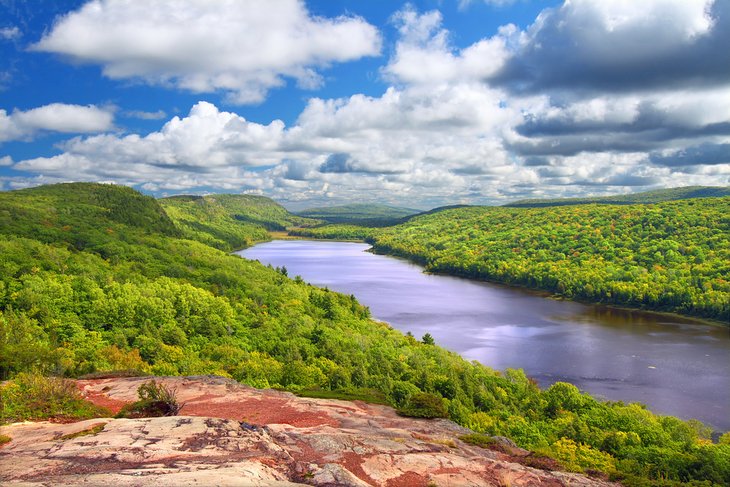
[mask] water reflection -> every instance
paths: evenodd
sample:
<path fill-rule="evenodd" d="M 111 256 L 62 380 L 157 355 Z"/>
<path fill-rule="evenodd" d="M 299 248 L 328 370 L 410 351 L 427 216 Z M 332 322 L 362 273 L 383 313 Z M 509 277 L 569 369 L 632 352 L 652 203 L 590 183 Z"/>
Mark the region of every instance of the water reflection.
<path fill-rule="evenodd" d="M 275 241 L 246 249 L 241 255 L 275 266 L 286 266 L 290 275 L 300 275 L 309 282 L 355 296 L 372 310 L 373 316 L 418 337 L 430 332 L 438 344 L 496 369 L 522 368 L 544 386 L 559 380 L 568 381 L 597 396 L 613 400 L 638 401 L 647 404 L 656 412 L 688 418 L 694 417 L 723 430 L 730 429 L 730 334 L 727 328 L 703 324 L 680 317 L 549 299 L 539 293 L 453 277 L 424 274 L 421 268 L 405 261 L 366 252 L 367 245 L 341 242 Z"/>

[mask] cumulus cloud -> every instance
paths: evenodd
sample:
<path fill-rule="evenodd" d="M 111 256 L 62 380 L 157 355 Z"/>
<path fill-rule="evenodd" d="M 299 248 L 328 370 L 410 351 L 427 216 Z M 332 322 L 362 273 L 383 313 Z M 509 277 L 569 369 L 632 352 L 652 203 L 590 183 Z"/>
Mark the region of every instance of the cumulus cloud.
<path fill-rule="evenodd" d="M 138 78 L 155 85 L 170 85 L 197 93 L 220 91 L 228 94 L 231 100 L 242 104 L 261 102 L 269 90 L 283 85 L 286 78 L 294 78 L 301 87 L 314 88 L 324 82 L 317 70 L 338 62 L 345 62 L 379 54 L 381 41 L 377 29 L 361 18 L 346 16 L 330 19 L 312 16 L 301 0 L 252 1 L 220 0 L 214 2 L 197 0 L 165 0 L 148 3 L 128 0 L 94 0 L 58 20 L 51 31 L 33 46 L 34 50 L 61 54 L 79 62 L 103 65 L 104 74 L 113 79 Z"/>
<path fill-rule="evenodd" d="M 572 0 L 557 8 L 544 10 L 522 38 L 499 73 L 493 80 L 515 91 L 540 92 L 559 89 L 615 92 L 689 86 L 716 86 L 730 81 L 730 5 L 726 0 L 659 0 L 608 2 L 589 0 Z"/>
<path fill-rule="evenodd" d="M 27 160 L 16 164 L 19 169 L 50 174 L 67 174 L 73 170 L 92 173 L 98 170 L 109 176 L 126 176 L 132 168 L 141 170 L 141 177 L 148 177 L 156 169 L 175 169 L 194 173 L 205 172 L 212 168 L 234 166 L 252 167 L 270 165 L 281 161 L 276 151 L 280 143 L 284 126 L 282 122 L 277 120 L 265 125 L 252 123 L 233 113 L 220 111 L 211 103 L 201 102 L 193 107 L 186 118 L 174 117 L 164 125 L 160 131 L 151 133 L 143 137 L 136 134 L 121 136 L 113 134 L 105 134 L 84 138 L 75 138 L 61 145 L 63 153 L 53 157 Z"/>
<path fill-rule="evenodd" d="M 498 35 L 488 39 L 481 40 L 464 49 L 456 49 L 451 44 L 448 31 L 442 28 L 442 17 L 439 11 L 431 11 L 420 15 L 412 6 L 408 5 L 393 16 L 393 21 L 397 26 L 401 38 L 396 45 L 395 54 L 383 71 L 386 78 L 397 82 L 429 84 L 470 80 L 477 80 L 492 76 L 502 69 L 508 55 L 507 45 L 512 41 L 512 35 L 516 33 L 516 28 L 512 25 L 502 27 Z"/>
<path fill-rule="evenodd" d="M 106 131 L 113 128 L 114 114 L 110 108 L 102 108 L 92 105 L 86 106 L 55 103 L 24 111 L 16 109 L 10 113 L 0 108 L 0 142 L 15 140 L 31 140 L 38 132 L 47 131 L 66 133 L 89 133 Z"/>

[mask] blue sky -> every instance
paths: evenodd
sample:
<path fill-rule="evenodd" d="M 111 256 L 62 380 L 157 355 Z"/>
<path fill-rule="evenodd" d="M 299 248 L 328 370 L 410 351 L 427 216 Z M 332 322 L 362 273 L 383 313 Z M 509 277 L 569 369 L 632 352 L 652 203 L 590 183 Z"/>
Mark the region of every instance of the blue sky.
<path fill-rule="evenodd" d="M 531 2 L 526 0 L 356 1 L 168 1 L 100 0 L 94 1 L 0 0 L 0 189 L 6 190 L 63 181 L 98 181 L 129 185 L 157 196 L 185 193 L 244 192 L 270 196 L 291 208 L 368 201 L 424 208 L 456 203 L 499 204 L 521 198 L 626 193 L 663 187 L 730 184 L 730 0 L 647 0 L 641 2 L 586 0 Z"/>

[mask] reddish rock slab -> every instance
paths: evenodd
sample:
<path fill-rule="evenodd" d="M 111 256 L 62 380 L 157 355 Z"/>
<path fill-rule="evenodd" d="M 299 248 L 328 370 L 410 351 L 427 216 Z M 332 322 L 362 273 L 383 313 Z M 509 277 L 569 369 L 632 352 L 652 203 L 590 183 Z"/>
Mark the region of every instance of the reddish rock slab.
<path fill-rule="evenodd" d="M 191 486 L 196 485 L 287 486 L 291 485 L 413 487 L 447 485 L 452 487 L 513 486 L 579 486 L 592 487 L 616 485 L 576 474 L 538 470 L 517 463 L 519 456 L 487 450 L 461 442 L 457 437 L 470 431 L 446 420 L 425 420 L 400 417 L 389 407 L 358 402 L 300 398 L 285 392 L 254 389 L 227 379 L 206 376 L 200 377 L 167 377 L 154 379 L 177 391 L 178 400 L 184 404 L 179 417 L 135 419 L 95 419 L 71 424 L 21 423 L 0 427 L 0 432 L 14 439 L 0 450 L 0 484 L 39 487 L 49 485 Z M 137 387 L 152 378 L 120 378 L 78 381 L 78 387 L 89 400 L 114 410 L 137 399 Z M 98 423 L 105 423 L 102 431 L 72 438 L 67 435 L 88 431 Z"/>

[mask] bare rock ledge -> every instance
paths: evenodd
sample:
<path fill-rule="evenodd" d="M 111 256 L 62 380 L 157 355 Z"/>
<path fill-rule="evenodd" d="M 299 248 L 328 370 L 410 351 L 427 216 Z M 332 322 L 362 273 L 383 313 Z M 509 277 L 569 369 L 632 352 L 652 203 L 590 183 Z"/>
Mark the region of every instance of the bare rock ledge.
<path fill-rule="evenodd" d="M 343 486 L 606 486 L 615 484 L 571 473 L 533 469 L 518 463 L 528 452 L 515 448 L 508 454 L 479 448 L 460 441 L 457 436 L 470 432 L 450 421 L 402 418 L 391 407 L 344 401 L 300 398 L 288 393 L 254 389 L 226 379 L 207 377 L 163 377 L 158 379 L 178 391 L 178 399 L 185 404 L 180 416 L 142 419 L 96 419 L 67 424 L 45 422 L 12 424 L 0 428 L 0 433 L 13 439 L 0 449 L 0 483 L 4 486 L 56 486 L 71 485 L 94 486 L 292 486 L 296 485 Z M 76 381 L 87 399 L 116 411 L 123 405 L 137 399 L 137 386 L 150 378 L 118 378 Z M 61 438 L 103 424 L 103 429 L 97 433 L 66 439 Z"/>

